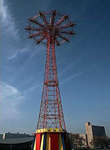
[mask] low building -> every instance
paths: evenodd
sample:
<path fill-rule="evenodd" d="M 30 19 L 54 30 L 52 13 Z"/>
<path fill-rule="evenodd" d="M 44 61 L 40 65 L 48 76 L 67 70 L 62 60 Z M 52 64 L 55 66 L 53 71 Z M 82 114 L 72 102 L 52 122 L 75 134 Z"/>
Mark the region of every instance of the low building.
<path fill-rule="evenodd" d="M 26 134 L 19 134 L 5 133 L 7 134 L 3 134 L 2 138 L 0 138 L 0 150 L 31 150 L 33 145 L 34 139 L 34 137 Z"/>
<path fill-rule="evenodd" d="M 86 135 L 84 134 L 80 134 L 76 133 L 78 134 L 69 133 L 69 135 L 71 143 L 73 149 L 80 149 L 88 147 L 87 146 L 87 142 Z"/>
<path fill-rule="evenodd" d="M 110 142 L 110 138 L 108 138 L 107 139 L 105 130 L 104 126 L 97 126 L 93 125 L 89 122 L 88 122 L 85 124 L 86 132 L 85 134 L 81 134 L 77 133 L 78 134 L 70 133 L 69 132 L 69 136 L 71 143 L 73 149 L 84 149 L 100 147 L 100 148 L 102 147 L 106 147 L 108 146 Z"/>

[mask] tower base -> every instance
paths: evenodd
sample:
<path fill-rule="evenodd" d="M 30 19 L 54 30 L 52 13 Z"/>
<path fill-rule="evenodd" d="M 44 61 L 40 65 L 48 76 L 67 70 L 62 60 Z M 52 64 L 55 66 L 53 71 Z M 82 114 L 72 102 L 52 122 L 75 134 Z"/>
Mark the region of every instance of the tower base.
<path fill-rule="evenodd" d="M 57 129 L 58 128 L 54 129 L 41 129 L 36 131 L 35 139 L 34 148 L 33 150 L 71 150 L 71 145 L 70 147 L 69 141 L 67 135 L 67 133 L 61 129 Z"/>

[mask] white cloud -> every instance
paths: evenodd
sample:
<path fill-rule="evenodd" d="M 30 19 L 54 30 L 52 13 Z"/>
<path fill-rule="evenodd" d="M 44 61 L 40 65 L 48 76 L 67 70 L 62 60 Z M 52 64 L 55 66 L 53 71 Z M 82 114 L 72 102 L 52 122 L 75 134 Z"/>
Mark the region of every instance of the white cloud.
<path fill-rule="evenodd" d="M 42 85 L 40 84 L 36 84 L 38 85 L 34 85 L 25 90 L 24 93 L 28 93 L 33 91 L 37 89 L 41 89 L 42 87 Z"/>
<path fill-rule="evenodd" d="M 28 52 L 29 54 L 31 50 L 29 47 L 27 47 L 20 49 L 16 49 L 16 50 L 12 52 L 14 53 L 11 53 L 8 57 L 8 61 L 11 61 L 16 59 L 17 58 L 22 56 L 22 54 L 24 54 Z M 31 54 L 30 55 L 31 57 Z"/>
<path fill-rule="evenodd" d="M 15 37 L 13 38 L 18 38 L 18 31 L 16 27 L 14 19 L 9 10 L 7 5 L 6 5 L 4 0 L 0 0 L 0 18 L 2 25 L 5 29 L 5 34 L 7 31 L 10 35 L 11 36 Z"/>
<path fill-rule="evenodd" d="M 80 73 L 75 73 L 75 74 L 68 77 L 61 82 L 61 84 L 65 84 L 65 83 L 70 81 L 82 75 L 84 73 L 82 72 L 78 72 Z"/>
<path fill-rule="evenodd" d="M 2 0 L 0 2 L 0 13 L 3 21 L 4 20 L 7 18 L 7 9 L 5 5 L 4 7 L 4 1 Z"/>
<path fill-rule="evenodd" d="M 33 59 L 31 58 L 36 56 L 36 55 L 44 50 L 44 49 L 43 45 L 41 48 L 41 46 L 37 47 L 38 46 L 34 47 L 33 46 L 33 50 L 30 46 L 26 47 L 28 46 L 25 47 L 21 49 L 16 49 L 16 51 L 14 51 L 9 57 L 8 55 L 8 60 L 11 61 L 17 58 L 17 57 L 21 57 L 23 55 L 21 54 L 29 53 L 28 58 L 29 59 Z"/>
<path fill-rule="evenodd" d="M 15 52 L 15 53 L 8 57 L 8 59 L 9 61 L 15 59 L 17 57 L 18 53 L 19 52 Z"/>
<path fill-rule="evenodd" d="M 0 0 L 0 23 L 2 27 L 2 31 L 4 34 L 5 36 L 4 37 L 1 37 L 5 39 L 5 37 L 6 35 L 7 38 L 7 35 L 9 39 L 10 37 L 13 41 L 13 39 L 19 42 L 20 41 L 19 32 L 18 32 L 19 30 L 16 25 L 16 23 L 14 17 L 13 17 L 8 5 L 7 4 L 5 0 Z M 30 48 L 29 44 L 27 47 L 27 44 L 24 48 L 20 49 L 19 48 L 17 49 L 15 51 L 15 47 L 14 49 L 12 45 L 12 49 L 10 49 L 10 54 L 9 52 L 8 60 L 10 61 L 17 58 L 21 53 L 30 52 L 32 49 L 32 47 Z M 31 58 L 35 56 L 35 55 L 41 51 L 41 46 L 39 46 L 38 45 L 37 50 L 31 52 L 29 59 L 30 58 Z M 34 49 L 35 49 L 35 45 L 33 48 Z M 19 45 L 17 46 L 19 47 Z M 43 46 L 42 47 L 43 49 Z"/>
<path fill-rule="evenodd" d="M 24 98 L 17 88 L 11 85 L 7 84 L 3 82 L 0 82 L 0 106 L 1 107 L 0 110 L 0 121 L 11 119 L 15 119 L 20 116 L 20 109 L 19 107 L 22 103 Z"/>
<path fill-rule="evenodd" d="M 9 56 L 8 59 L 10 61 L 16 58 L 22 53 L 24 53 L 30 51 L 30 49 L 28 48 L 24 48 L 20 49 L 16 49 L 16 51 L 14 51 L 14 53 Z"/>

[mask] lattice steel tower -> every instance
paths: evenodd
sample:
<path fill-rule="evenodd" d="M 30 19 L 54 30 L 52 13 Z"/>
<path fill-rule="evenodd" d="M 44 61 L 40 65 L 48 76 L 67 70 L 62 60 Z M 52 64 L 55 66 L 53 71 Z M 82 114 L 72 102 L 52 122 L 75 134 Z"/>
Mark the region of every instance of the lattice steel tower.
<path fill-rule="evenodd" d="M 29 30 L 29 38 L 33 38 L 36 42 L 36 44 L 42 43 L 46 43 L 47 47 L 46 52 L 46 58 L 45 71 L 45 75 L 43 87 L 42 97 L 41 101 L 39 117 L 37 127 L 37 129 L 47 128 L 60 128 L 66 130 L 63 111 L 62 106 L 61 98 L 60 94 L 59 85 L 57 74 L 56 58 L 55 53 L 55 47 L 56 45 L 59 46 L 64 42 L 69 42 L 70 35 L 71 36 L 75 34 L 73 30 L 73 28 L 75 24 L 71 22 L 68 16 L 59 14 L 56 10 L 52 10 L 54 11 L 46 12 L 39 12 L 38 15 L 35 16 L 31 18 L 29 18 L 29 25 L 25 28 L 28 32 Z"/>

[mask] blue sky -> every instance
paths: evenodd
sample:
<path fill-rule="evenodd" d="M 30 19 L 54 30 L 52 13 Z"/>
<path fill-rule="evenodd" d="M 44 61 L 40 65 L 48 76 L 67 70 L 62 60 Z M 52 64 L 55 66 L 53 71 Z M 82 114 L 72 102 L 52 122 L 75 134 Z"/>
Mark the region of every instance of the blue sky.
<path fill-rule="evenodd" d="M 84 125 L 85 122 L 90 121 L 96 125 L 104 125 L 109 136 L 110 134 L 110 64 L 110 0 L 82 0 L 45 0 L 47 1 L 39 0 L 24 0 L 20 1 L 16 0 L 8 1 L 10 0 L 0 0 L 0 23 L 2 28 L 0 40 L 0 55 L 1 59 L 0 65 L 1 69 L 0 87 L 1 91 L 0 96 L 0 132 L 26 132 L 30 133 L 35 132 L 40 106 L 44 73 L 45 55 L 46 49 L 45 45 L 37 45 L 37 47 L 33 41 L 27 39 L 27 35 L 24 30 L 24 28 L 27 24 L 27 18 L 35 15 L 39 10 L 43 10 L 47 11 L 51 9 L 56 9 L 63 14 L 69 14 L 72 20 L 77 23 L 75 30 L 77 34 L 75 35 L 69 44 L 68 43 L 56 48 L 57 61 L 59 82 L 62 99 L 63 107 L 67 129 L 68 130 L 74 132 L 85 132 Z"/>

